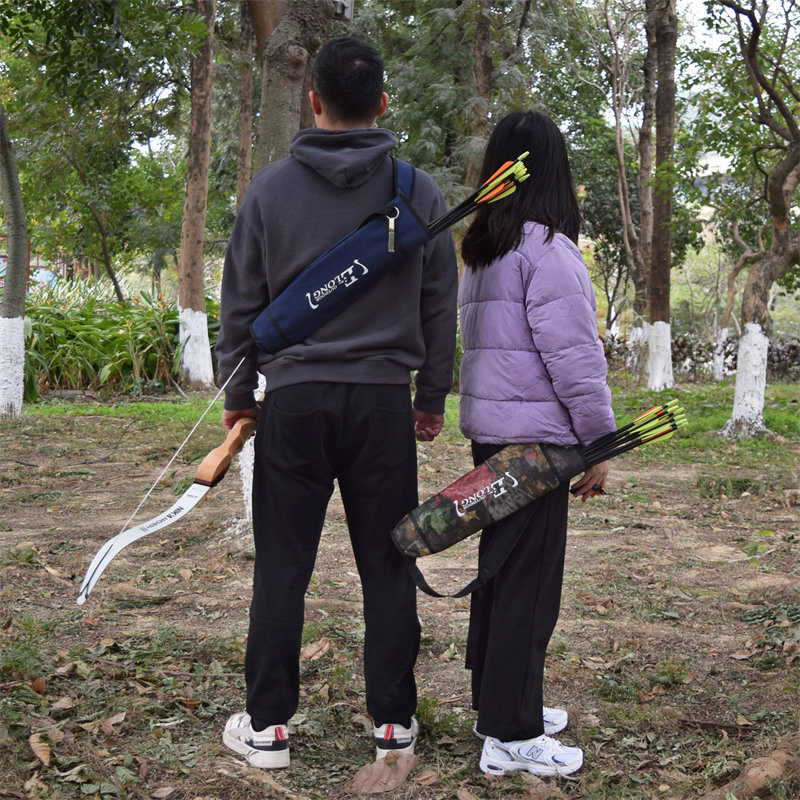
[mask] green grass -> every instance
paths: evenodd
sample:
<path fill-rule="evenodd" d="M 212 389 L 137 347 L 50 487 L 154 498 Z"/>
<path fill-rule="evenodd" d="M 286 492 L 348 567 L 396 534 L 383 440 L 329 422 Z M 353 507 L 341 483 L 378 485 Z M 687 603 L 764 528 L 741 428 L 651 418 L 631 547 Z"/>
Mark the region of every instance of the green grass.
<path fill-rule="evenodd" d="M 180 422 L 195 423 L 206 409 L 213 395 L 194 396 L 187 399 L 176 398 L 164 399 L 143 398 L 134 400 L 127 398 L 109 401 L 90 397 L 64 398 L 48 398 L 32 404 L 25 404 L 23 411 L 24 417 L 38 418 L 98 416 L 170 425 Z M 206 419 L 221 421 L 222 403 L 221 398 L 211 410 Z"/>

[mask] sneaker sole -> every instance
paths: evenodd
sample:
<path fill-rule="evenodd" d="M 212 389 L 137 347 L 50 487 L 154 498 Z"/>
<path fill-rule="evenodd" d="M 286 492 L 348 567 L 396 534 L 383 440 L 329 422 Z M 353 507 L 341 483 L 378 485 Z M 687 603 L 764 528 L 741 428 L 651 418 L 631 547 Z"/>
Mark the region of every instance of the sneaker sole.
<path fill-rule="evenodd" d="M 496 759 L 489 759 L 482 757 L 480 761 L 480 768 L 482 772 L 495 776 L 502 776 L 510 772 L 521 771 L 527 772 L 536 776 L 545 777 L 551 777 L 557 775 L 567 775 L 575 773 L 583 767 L 583 759 L 579 764 L 571 766 L 555 767 L 540 766 L 531 764 L 527 765 L 516 762 L 500 762 Z"/>
<path fill-rule="evenodd" d="M 247 761 L 251 766 L 263 769 L 270 769 L 285 768 L 289 766 L 290 762 L 290 753 L 288 747 L 282 750 L 268 751 L 259 750 L 252 747 L 231 736 L 230 736 L 226 730 L 223 734 L 223 741 L 226 746 L 232 750 L 245 757 Z"/>

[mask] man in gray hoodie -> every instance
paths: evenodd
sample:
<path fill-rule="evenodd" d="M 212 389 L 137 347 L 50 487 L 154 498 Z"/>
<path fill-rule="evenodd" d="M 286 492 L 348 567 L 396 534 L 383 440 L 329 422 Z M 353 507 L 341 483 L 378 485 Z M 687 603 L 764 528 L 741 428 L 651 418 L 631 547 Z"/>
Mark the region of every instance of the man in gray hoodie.
<path fill-rule="evenodd" d="M 304 340 L 272 355 L 256 348 L 249 328 L 255 318 L 308 264 L 395 196 L 393 163 L 388 154 L 398 142 L 392 132 L 374 126 L 387 107 L 382 60 L 375 49 L 351 37 L 329 41 L 314 60 L 311 99 L 317 127 L 300 131 L 292 140 L 289 157 L 268 166 L 255 177 L 242 204 L 227 250 L 222 283 L 221 330 L 216 350 L 220 382 L 227 381 L 223 421 L 228 429 L 242 416 L 258 416 L 253 485 L 253 521 L 256 555 L 246 659 L 247 710 L 229 718 L 222 740 L 258 768 L 289 766 L 288 722 L 298 708 L 300 651 L 304 604 L 334 479 L 338 481 L 362 587 L 365 619 L 364 668 L 367 710 L 372 717 L 378 759 L 393 751 L 413 753 L 417 734 L 415 666 L 420 637 L 415 586 L 388 534 L 396 522 L 418 504 L 415 438 L 430 442 L 442 429 L 445 398 L 451 384 L 455 349 L 457 269 L 451 233 L 440 234 L 341 313 Z M 416 169 L 412 205 L 422 219 L 429 222 L 446 211 L 441 193 L 429 174 Z M 266 397 L 260 411 L 253 405 L 258 372 L 266 376 Z M 411 372 L 416 371 L 413 407 L 410 392 Z"/>

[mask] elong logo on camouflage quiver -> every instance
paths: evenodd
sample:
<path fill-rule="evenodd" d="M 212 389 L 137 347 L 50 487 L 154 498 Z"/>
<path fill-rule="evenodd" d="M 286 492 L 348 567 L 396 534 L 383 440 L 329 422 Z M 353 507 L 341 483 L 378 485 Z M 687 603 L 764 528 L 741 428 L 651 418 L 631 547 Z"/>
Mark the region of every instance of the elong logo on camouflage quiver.
<path fill-rule="evenodd" d="M 579 448 L 531 443 L 509 445 L 412 511 L 398 523 L 391 534 L 395 544 L 404 555 L 415 558 L 439 552 L 509 515 L 556 488 L 559 484 L 583 472 L 588 466 Z"/>

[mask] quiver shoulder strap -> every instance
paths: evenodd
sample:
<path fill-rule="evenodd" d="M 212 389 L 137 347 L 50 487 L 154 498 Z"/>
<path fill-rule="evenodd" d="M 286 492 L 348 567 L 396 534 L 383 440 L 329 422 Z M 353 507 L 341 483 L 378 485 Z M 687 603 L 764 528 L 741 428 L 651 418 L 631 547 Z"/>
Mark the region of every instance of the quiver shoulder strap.
<path fill-rule="evenodd" d="M 333 245 L 300 273 L 256 318 L 251 327 L 252 335 L 260 348 L 270 353 L 275 353 L 289 346 L 300 343 L 325 323 L 331 320 L 364 294 L 388 272 L 406 261 L 431 238 L 426 224 L 417 214 L 411 204 L 415 173 L 412 164 L 394 158 L 395 196 L 387 205 L 373 213 L 357 228 Z"/>

